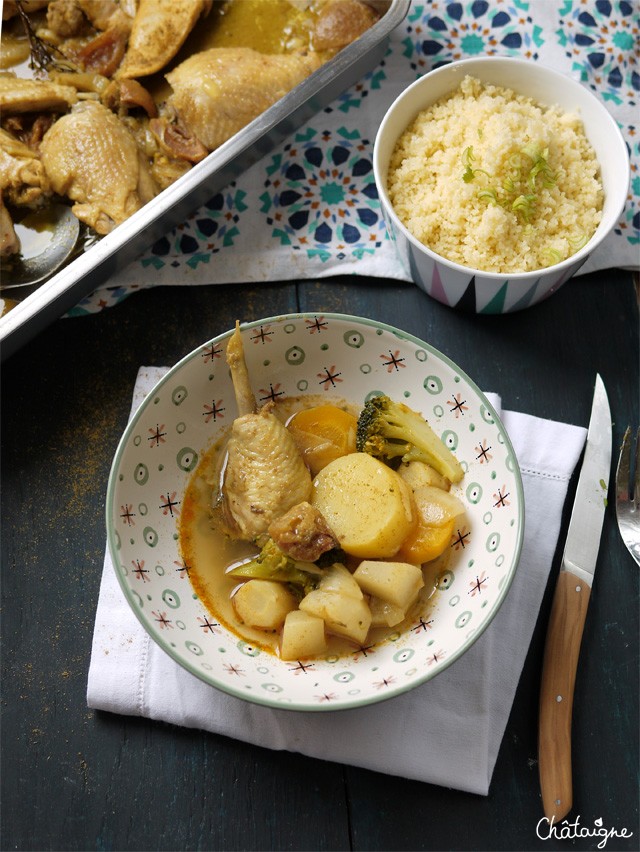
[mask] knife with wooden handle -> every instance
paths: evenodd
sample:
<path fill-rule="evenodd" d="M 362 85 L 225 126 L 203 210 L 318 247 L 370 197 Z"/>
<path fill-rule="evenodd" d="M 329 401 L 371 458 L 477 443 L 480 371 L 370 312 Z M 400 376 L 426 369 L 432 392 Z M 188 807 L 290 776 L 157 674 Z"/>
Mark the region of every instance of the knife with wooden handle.
<path fill-rule="evenodd" d="M 607 396 L 602 379 L 597 375 L 585 450 L 560 571 L 555 590 L 547 632 L 542 673 L 539 714 L 539 772 L 544 812 L 549 822 L 559 823 L 571 809 L 573 802 L 571 748 L 571 727 L 574 689 L 582 636 L 599 548 L 608 488 L 612 447 L 611 415 Z"/>

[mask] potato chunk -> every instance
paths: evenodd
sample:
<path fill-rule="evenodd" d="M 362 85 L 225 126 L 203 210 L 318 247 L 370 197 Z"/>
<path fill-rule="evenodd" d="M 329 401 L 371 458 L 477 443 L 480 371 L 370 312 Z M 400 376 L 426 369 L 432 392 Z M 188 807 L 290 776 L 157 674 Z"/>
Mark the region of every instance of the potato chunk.
<path fill-rule="evenodd" d="M 326 651 L 326 642 L 324 622 L 321 618 L 300 610 L 293 610 L 287 614 L 282 631 L 280 646 L 280 657 L 284 660 L 297 660 L 317 656 Z"/>
<path fill-rule="evenodd" d="M 432 526 L 445 526 L 457 517 L 465 512 L 465 507 L 461 500 L 454 494 L 433 486 L 424 485 L 414 490 L 413 494 L 420 523 Z"/>
<path fill-rule="evenodd" d="M 353 453 L 333 460 L 318 474 L 313 483 L 312 504 L 321 512 L 346 553 L 362 558 L 386 558 L 395 554 L 417 520 L 413 510 L 410 490 L 397 473 L 382 462 L 365 453 Z"/>
<path fill-rule="evenodd" d="M 406 615 L 404 610 L 388 602 L 374 596 L 370 596 L 369 603 L 372 616 L 371 627 L 393 627 L 403 621 Z"/>
<path fill-rule="evenodd" d="M 277 630 L 282 626 L 288 613 L 296 608 L 297 604 L 296 598 L 291 594 L 283 584 L 271 580 L 253 579 L 243 584 L 235 593 L 232 600 L 236 612 L 241 621 L 250 626 L 265 630 Z"/>
<path fill-rule="evenodd" d="M 353 576 L 362 590 L 383 600 L 401 609 L 405 612 L 415 600 L 424 583 L 424 579 L 421 569 L 415 565 L 404 562 L 396 562 L 364 560 L 355 571 Z"/>
<path fill-rule="evenodd" d="M 360 600 L 333 592 L 317 589 L 306 595 L 300 603 L 300 610 L 324 620 L 327 631 L 334 634 L 345 637 L 359 643 L 363 643 L 367 635 L 371 622 L 371 613 L 368 605 L 364 598 Z"/>
<path fill-rule="evenodd" d="M 398 468 L 398 472 L 401 477 L 409 486 L 413 491 L 422 486 L 433 486 L 449 492 L 451 486 L 451 482 L 437 471 L 430 465 L 421 461 L 411 461 L 407 463 L 403 462 Z"/>

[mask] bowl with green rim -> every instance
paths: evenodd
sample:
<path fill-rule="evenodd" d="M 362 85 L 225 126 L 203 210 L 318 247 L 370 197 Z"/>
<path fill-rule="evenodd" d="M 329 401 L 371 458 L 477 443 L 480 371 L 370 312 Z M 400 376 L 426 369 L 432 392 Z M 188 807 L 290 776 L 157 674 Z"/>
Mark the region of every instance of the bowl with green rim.
<path fill-rule="evenodd" d="M 406 621 L 379 642 L 365 646 L 351 643 L 345 651 L 308 660 L 282 660 L 276 651 L 233 630 L 203 598 L 191 577 L 202 567 L 185 563 L 180 535 L 186 489 L 206 455 L 223 441 L 236 415 L 235 395 L 224 352 L 232 330 L 202 344 L 171 368 L 151 390 L 129 422 L 116 451 L 108 483 L 106 517 L 109 552 L 123 595 L 148 634 L 176 663 L 210 685 L 239 698 L 267 706 L 307 711 L 321 711 L 359 707 L 401 694 L 436 676 L 460 658 L 486 629 L 504 601 L 517 568 L 524 530 L 524 504 L 520 471 L 511 443 L 495 409 L 471 379 L 445 355 L 418 338 L 383 323 L 349 315 L 301 313 L 267 318 L 240 326 L 253 391 L 258 402 L 295 397 L 347 401 L 360 408 L 371 396 L 385 394 L 419 412 L 461 463 L 465 475 L 452 489 L 464 505 L 441 562 L 431 565 L 429 593 Z"/>

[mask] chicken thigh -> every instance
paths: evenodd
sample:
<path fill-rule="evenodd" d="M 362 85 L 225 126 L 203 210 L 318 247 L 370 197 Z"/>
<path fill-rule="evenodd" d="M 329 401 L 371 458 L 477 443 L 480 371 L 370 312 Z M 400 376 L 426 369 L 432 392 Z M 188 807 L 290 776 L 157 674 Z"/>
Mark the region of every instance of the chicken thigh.
<path fill-rule="evenodd" d="M 227 347 L 227 360 L 230 368 L 240 415 L 233 422 L 222 489 L 222 510 L 225 523 L 234 537 L 252 541 L 266 533 L 269 525 L 295 505 L 310 499 L 312 487 L 311 476 L 302 459 L 291 434 L 271 410 L 269 404 L 256 412 L 255 400 L 248 384 L 248 375 L 239 328 L 238 326 Z"/>
<path fill-rule="evenodd" d="M 181 120 L 209 151 L 214 150 L 301 82 L 322 64 L 317 54 L 266 55 L 249 48 L 212 48 L 190 57 L 166 76 L 173 91 L 168 101 Z"/>
<path fill-rule="evenodd" d="M 41 144 L 42 161 L 53 190 L 77 202 L 72 209 L 76 216 L 100 234 L 106 234 L 138 210 L 157 193 L 157 187 L 151 175 L 146 161 L 127 127 L 108 109 L 98 102 L 86 101 L 74 108 L 71 113 L 59 119 L 45 135 Z"/>

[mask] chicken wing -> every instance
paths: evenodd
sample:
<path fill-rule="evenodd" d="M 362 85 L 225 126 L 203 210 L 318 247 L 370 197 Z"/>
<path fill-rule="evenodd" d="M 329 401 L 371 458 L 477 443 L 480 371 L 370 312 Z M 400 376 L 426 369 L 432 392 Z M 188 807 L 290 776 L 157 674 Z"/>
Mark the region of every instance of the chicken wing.
<path fill-rule="evenodd" d="M 37 111 L 48 111 L 65 112 L 78 101 L 77 90 L 69 86 L 43 80 L 19 78 L 8 74 L 0 74 L 0 112 L 4 116 Z"/>
<path fill-rule="evenodd" d="M 240 332 L 238 325 L 228 347 L 227 354 L 238 405 L 239 415 L 233 423 L 227 450 L 227 458 L 222 489 L 222 512 L 227 527 L 237 538 L 253 541 L 266 532 L 271 523 L 297 504 L 310 499 L 312 487 L 311 477 L 289 432 L 268 404 L 256 413 L 254 399 L 249 385 Z"/>

